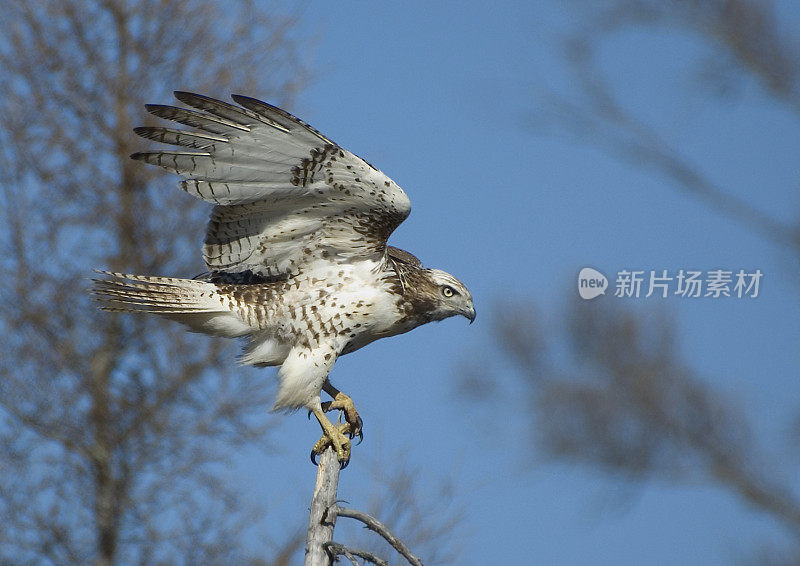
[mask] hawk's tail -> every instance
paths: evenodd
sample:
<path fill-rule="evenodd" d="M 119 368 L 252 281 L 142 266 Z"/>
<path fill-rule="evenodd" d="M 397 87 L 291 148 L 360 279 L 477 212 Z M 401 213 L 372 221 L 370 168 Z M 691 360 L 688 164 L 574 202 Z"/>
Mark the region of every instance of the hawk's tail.
<path fill-rule="evenodd" d="M 98 270 L 97 273 L 107 276 L 107 279 L 94 279 L 92 291 L 104 310 L 115 312 L 141 312 L 161 314 L 171 314 L 226 311 L 216 291 L 215 285 L 201 281 L 175 278 L 146 276 L 116 273 Z"/>
<path fill-rule="evenodd" d="M 104 279 L 94 279 L 92 293 L 101 304 L 100 308 L 110 312 L 149 313 L 156 314 L 186 324 L 194 330 L 210 334 L 234 337 L 249 334 L 253 330 L 229 308 L 230 302 L 221 294 L 215 284 L 197 280 L 124 274 L 97 270 L 97 273 L 108 276 Z"/>

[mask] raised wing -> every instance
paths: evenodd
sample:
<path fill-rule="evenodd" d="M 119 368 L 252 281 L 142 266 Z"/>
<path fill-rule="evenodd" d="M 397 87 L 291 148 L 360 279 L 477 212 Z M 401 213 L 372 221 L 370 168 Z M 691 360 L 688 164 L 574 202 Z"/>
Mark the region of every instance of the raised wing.
<path fill-rule="evenodd" d="M 246 271 L 270 277 L 295 273 L 317 258 L 382 258 L 386 252 L 386 242 L 390 234 L 410 214 L 410 201 L 401 188 L 384 174 L 357 156 L 342 148 L 302 121 L 285 111 L 249 97 L 232 95 L 238 106 L 193 93 L 175 92 L 176 99 L 198 110 L 148 104 L 148 111 L 159 117 L 192 127 L 193 131 L 159 127 L 135 128 L 136 133 L 148 139 L 187 148 L 175 151 L 150 151 L 133 154 L 133 158 L 162 167 L 185 177 L 180 186 L 187 192 L 215 205 L 208 228 L 203 253 L 209 270 L 236 273 Z"/>

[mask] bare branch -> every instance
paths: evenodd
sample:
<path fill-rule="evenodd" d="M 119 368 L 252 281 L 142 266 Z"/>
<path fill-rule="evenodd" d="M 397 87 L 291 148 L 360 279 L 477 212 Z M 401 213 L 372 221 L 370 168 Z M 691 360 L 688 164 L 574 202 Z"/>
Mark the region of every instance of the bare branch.
<path fill-rule="evenodd" d="M 407 546 L 381 522 L 369 514 L 353 509 L 341 507 L 337 502 L 337 492 L 340 467 L 334 449 L 328 448 L 320 458 L 313 498 L 311 503 L 306 541 L 305 566 L 327 566 L 339 555 L 344 556 L 356 564 L 356 556 L 374 564 L 388 564 L 375 554 L 365 550 L 357 550 L 332 541 L 334 529 L 339 516 L 352 518 L 363 523 L 367 528 L 377 533 L 410 563 L 414 566 L 421 566 L 421 560 L 412 554 Z"/>
<path fill-rule="evenodd" d="M 348 558 L 354 566 L 359 566 L 356 557 L 362 558 L 366 562 L 374 564 L 377 566 L 389 566 L 389 563 L 369 552 L 350 548 L 335 542 L 329 542 L 324 545 L 327 551 L 333 556 L 342 555 Z"/>
<path fill-rule="evenodd" d="M 398 538 L 382 523 L 370 515 L 366 513 L 350 508 L 344 508 L 334 504 L 329 511 L 332 516 L 339 516 L 352 518 L 363 523 L 369 529 L 375 532 L 385 540 L 413 566 L 422 566 L 420 559 L 413 555 L 405 544 Z"/>
<path fill-rule="evenodd" d="M 320 456 L 315 486 L 310 509 L 305 551 L 305 566 L 328 566 L 330 559 L 324 545 L 332 540 L 333 532 L 336 521 L 336 513 L 331 511 L 336 509 L 336 498 L 340 466 L 335 451 L 330 447 Z"/>

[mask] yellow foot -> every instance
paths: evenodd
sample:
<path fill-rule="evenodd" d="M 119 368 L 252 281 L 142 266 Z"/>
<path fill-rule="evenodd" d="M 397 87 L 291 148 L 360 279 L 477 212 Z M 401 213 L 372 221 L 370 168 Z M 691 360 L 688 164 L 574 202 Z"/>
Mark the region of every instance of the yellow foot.
<path fill-rule="evenodd" d="M 322 408 L 324 412 L 328 412 L 332 410 L 343 410 L 346 422 L 350 425 L 349 431 L 347 433 L 351 439 L 358 435 L 360 444 L 363 439 L 363 422 L 359 415 L 351 398 L 347 395 L 339 391 L 334 390 L 333 400 L 322 404 Z"/>
<path fill-rule="evenodd" d="M 341 468 L 344 469 L 349 463 L 351 451 L 351 445 L 350 438 L 352 438 L 350 423 L 344 423 L 339 425 L 331 425 L 330 429 L 323 425 L 324 435 L 315 443 L 310 455 L 312 463 L 317 464 L 317 457 L 321 455 L 327 449 L 332 446 L 337 454 L 337 458 L 340 463 Z"/>

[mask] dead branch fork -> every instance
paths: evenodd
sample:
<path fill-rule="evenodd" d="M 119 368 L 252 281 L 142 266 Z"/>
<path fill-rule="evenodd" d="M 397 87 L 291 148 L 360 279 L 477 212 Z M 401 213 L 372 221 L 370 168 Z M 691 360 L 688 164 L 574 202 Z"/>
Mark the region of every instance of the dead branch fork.
<path fill-rule="evenodd" d="M 339 506 L 336 499 L 340 466 L 334 450 L 330 448 L 322 454 L 319 463 L 315 487 L 311 505 L 305 552 L 305 566 L 329 566 L 343 556 L 357 566 L 359 557 L 363 564 L 374 564 L 378 566 L 388 566 L 388 562 L 369 552 L 348 547 L 332 540 L 335 524 L 338 517 L 348 517 L 361 522 L 369 529 L 375 532 L 385 540 L 413 566 L 422 566 L 421 560 L 412 554 L 406 545 L 378 520 L 364 512 Z"/>

